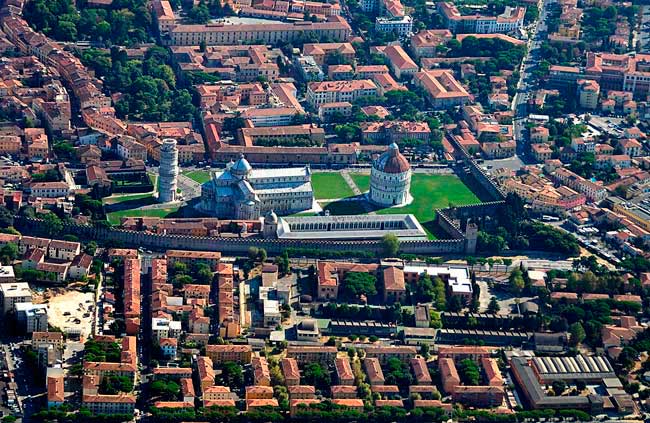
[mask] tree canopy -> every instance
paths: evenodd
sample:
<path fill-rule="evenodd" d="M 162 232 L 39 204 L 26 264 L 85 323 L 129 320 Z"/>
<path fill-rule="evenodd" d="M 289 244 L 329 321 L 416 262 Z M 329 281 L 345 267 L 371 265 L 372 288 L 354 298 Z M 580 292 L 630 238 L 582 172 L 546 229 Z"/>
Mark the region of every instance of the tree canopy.
<path fill-rule="evenodd" d="M 357 299 L 362 295 L 369 296 L 373 296 L 377 294 L 377 287 L 376 289 L 377 278 L 369 273 L 361 272 L 348 272 L 345 276 L 341 289 L 344 297 L 353 299 Z"/>

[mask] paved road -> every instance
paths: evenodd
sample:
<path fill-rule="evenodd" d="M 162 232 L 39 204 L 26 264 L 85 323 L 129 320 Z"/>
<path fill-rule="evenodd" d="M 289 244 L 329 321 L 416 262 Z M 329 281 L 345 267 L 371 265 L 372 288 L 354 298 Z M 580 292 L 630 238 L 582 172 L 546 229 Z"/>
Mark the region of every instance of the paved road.
<path fill-rule="evenodd" d="M 640 52 L 646 53 L 650 52 L 650 6 L 646 5 L 642 7 L 642 19 L 638 34 L 638 41 L 640 44 Z"/>
<path fill-rule="evenodd" d="M 529 93 L 533 90 L 535 83 L 532 72 L 541 58 L 538 55 L 538 51 L 546 37 L 546 26 L 545 22 L 548 18 L 549 13 L 548 7 L 554 0 L 539 0 L 538 7 L 540 11 L 539 16 L 527 45 L 528 50 L 527 54 L 524 58 L 520 71 L 520 79 L 517 86 L 517 92 L 514 97 L 511 107 L 515 114 L 514 125 L 514 133 L 517 144 L 517 157 L 524 163 L 529 162 L 529 157 L 527 152 L 525 128 L 527 114 L 526 105 Z"/>

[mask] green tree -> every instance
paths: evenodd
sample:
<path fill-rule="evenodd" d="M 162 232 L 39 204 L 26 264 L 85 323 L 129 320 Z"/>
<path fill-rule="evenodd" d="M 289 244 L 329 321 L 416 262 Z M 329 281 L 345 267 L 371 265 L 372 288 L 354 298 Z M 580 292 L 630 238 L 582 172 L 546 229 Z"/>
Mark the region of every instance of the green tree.
<path fill-rule="evenodd" d="M 553 391 L 556 397 L 557 396 L 561 396 L 562 394 L 566 389 L 566 384 L 565 382 L 560 380 L 555 380 L 557 381 L 553 381 L 552 386 Z"/>
<path fill-rule="evenodd" d="M 60 218 L 56 214 L 52 213 L 48 213 L 43 216 L 43 223 L 45 232 L 51 237 L 58 235 L 63 231 L 63 224 Z"/>
<path fill-rule="evenodd" d="M 570 340 L 571 344 L 575 346 L 579 344 L 585 340 L 586 336 L 585 330 L 581 323 L 575 322 L 569 326 Z"/>
<path fill-rule="evenodd" d="M 17 246 L 13 243 L 8 243 L 0 248 L 0 261 L 3 265 L 7 265 L 12 263 L 18 256 L 19 251 Z"/>
<path fill-rule="evenodd" d="M 193 7 L 188 14 L 188 16 L 192 23 L 200 24 L 204 24 L 208 22 L 210 18 L 210 12 L 208 8 L 205 3 L 201 0 L 201 1 L 198 5 Z"/>
<path fill-rule="evenodd" d="M 495 296 L 492 296 L 488 305 L 487 312 L 491 314 L 495 314 L 499 312 L 500 310 L 500 306 Z"/>
<path fill-rule="evenodd" d="M 369 296 L 373 296 L 377 294 L 376 284 L 377 280 L 376 277 L 368 273 L 360 272 L 348 272 L 345 276 L 341 289 L 343 296 L 348 298 L 357 299 L 362 295 Z"/>
<path fill-rule="evenodd" d="M 525 282 L 524 280 L 522 271 L 520 269 L 516 269 L 511 272 L 509 279 L 509 287 L 512 292 L 517 294 L 521 292 L 525 286 Z"/>
<path fill-rule="evenodd" d="M 84 251 L 87 254 L 94 256 L 98 246 L 96 242 L 95 241 L 91 241 L 86 244 Z"/>
<path fill-rule="evenodd" d="M 257 257 L 260 262 L 263 263 L 267 260 L 268 257 L 266 249 L 260 248 L 258 253 L 258 257 Z"/>
<path fill-rule="evenodd" d="M 463 359 L 458 366 L 458 372 L 461 380 L 465 385 L 469 385 L 474 386 L 478 385 L 480 380 L 480 371 L 478 365 L 473 360 L 469 359 Z"/>
<path fill-rule="evenodd" d="M 203 263 L 199 263 L 196 270 L 195 274 L 196 278 L 196 282 L 200 284 L 207 285 L 211 284 L 213 277 L 213 273 L 208 264 Z"/>
<path fill-rule="evenodd" d="M 221 378 L 222 378 L 224 384 L 234 389 L 236 389 L 242 386 L 244 382 L 244 376 L 242 366 L 234 362 L 225 362 L 223 366 Z"/>
<path fill-rule="evenodd" d="M 382 241 L 383 254 L 387 257 L 392 257 L 396 256 L 399 250 L 399 240 L 396 235 L 390 233 L 383 236 Z"/>
<path fill-rule="evenodd" d="M 172 400 L 176 398 L 180 393 L 180 387 L 175 381 L 171 380 L 156 380 L 150 385 L 151 393 L 155 396 L 161 396 L 168 400 Z"/>
<path fill-rule="evenodd" d="M 303 378 L 306 384 L 315 386 L 318 389 L 325 389 L 331 385 L 331 379 L 328 371 L 322 367 L 319 363 L 314 362 L 306 365 L 303 371 Z"/>
<path fill-rule="evenodd" d="M 0 228 L 5 228 L 12 227 L 14 223 L 13 213 L 8 209 L 4 206 L 0 206 Z"/>

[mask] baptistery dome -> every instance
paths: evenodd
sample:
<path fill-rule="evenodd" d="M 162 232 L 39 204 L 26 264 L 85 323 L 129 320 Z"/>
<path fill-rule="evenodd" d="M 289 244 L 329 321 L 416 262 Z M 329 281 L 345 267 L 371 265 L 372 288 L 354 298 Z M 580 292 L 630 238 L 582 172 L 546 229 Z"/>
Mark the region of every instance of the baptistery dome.
<path fill-rule="evenodd" d="M 373 164 L 371 169 L 370 190 L 368 197 L 371 202 L 378 205 L 387 207 L 404 205 L 411 201 L 410 192 L 411 168 L 407 159 L 400 153 L 397 145 L 393 142 L 389 147 Z"/>

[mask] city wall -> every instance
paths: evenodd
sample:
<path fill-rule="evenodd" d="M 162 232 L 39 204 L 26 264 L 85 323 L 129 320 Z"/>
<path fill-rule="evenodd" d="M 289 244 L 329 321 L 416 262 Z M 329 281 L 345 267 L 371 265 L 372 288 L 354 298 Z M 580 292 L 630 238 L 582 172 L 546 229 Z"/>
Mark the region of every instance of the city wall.
<path fill-rule="evenodd" d="M 58 237 L 68 234 L 72 234 L 83 240 L 94 240 L 98 242 L 128 247 L 141 247 L 149 249 L 162 251 L 169 249 L 220 251 L 225 254 L 240 255 L 245 255 L 252 246 L 265 249 L 270 254 L 281 254 L 285 249 L 292 248 L 314 249 L 326 251 L 347 251 L 360 249 L 377 253 L 381 252 L 383 248 L 381 241 L 338 241 L 263 239 L 259 237 L 239 238 L 198 237 L 178 235 L 163 235 L 89 225 L 73 224 L 66 223 Z M 436 254 L 461 254 L 465 252 L 466 240 L 462 239 L 408 241 L 400 241 L 400 249 L 402 253 L 429 255 Z M 15 223 L 18 230 L 26 235 L 49 237 L 45 229 L 44 223 L 41 219 L 19 218 Z"/>

